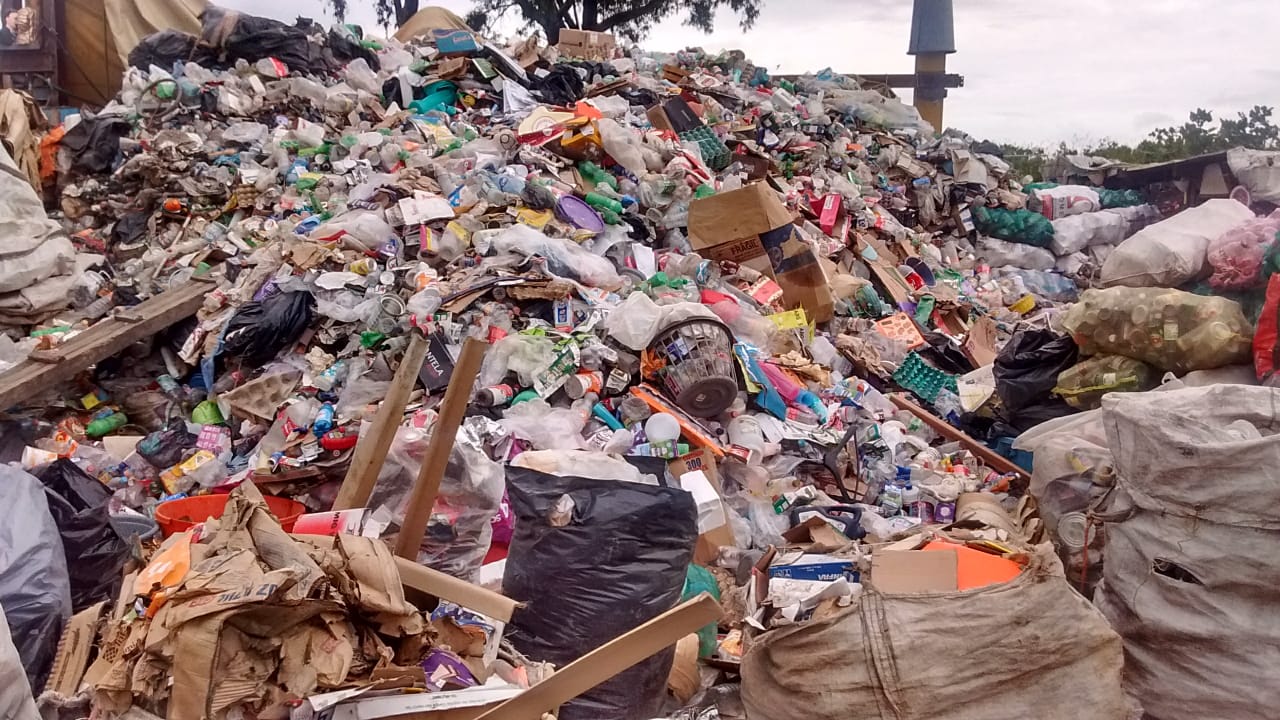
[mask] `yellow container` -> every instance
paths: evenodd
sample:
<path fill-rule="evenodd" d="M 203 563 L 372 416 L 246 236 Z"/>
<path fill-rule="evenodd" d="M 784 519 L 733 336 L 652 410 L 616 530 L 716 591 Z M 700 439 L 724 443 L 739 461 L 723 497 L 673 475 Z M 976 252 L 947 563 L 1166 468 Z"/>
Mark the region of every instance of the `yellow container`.
<path fill-rule="evenodd" d="M 1013 304 L 1009 306 L 1010 310 L 1024 315 L 1035 309 L 1036 303 L 1034 296 L 1028 293 Z"/>

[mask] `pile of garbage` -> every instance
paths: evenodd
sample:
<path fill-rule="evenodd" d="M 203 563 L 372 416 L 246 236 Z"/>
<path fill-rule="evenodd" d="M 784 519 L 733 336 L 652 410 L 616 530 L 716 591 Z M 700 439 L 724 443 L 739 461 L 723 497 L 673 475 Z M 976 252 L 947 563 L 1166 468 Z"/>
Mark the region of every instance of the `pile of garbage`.
<path fill-rule="evenodd" d="M 724 615 L 559 700 L 559 718 L 723 718 L 843 717 L 855 703 L 923 718 L 941 703 L 984 717 L 1017 715 L 1032 697 L 1045 717 L 1123 717 L 1121 637 L 1070 586 L 1097 583 L 1102 546 L 1084 513 L 1117 482 L 1105 432 L 1089 434 L 1087 448 L 1060 431 L 1112 392 L 1152 390 L 1165 372 L 1207 370 L 1249 360 L 1256 323 L 1235 300 L 1174 288 L 1209 275 L 1213 289 L 1258 290 L 1268 277 L 1276 223 L 1231 200 L 1215 200 L 1165 220 L 1139 191 L 1019 182 L 993 144 L 930 128 L 911 107 L 828 71 L 785 82 L 734 53 L 646 53 L 598 33 L 570 33 L 558 48 L 523 39 L 503 46 L 466 30 L 439 29 L 407 42 L 369 37 L 355 26 L 290 25 L 209 7 L 201 36 L 168 31 L 141 40 L 116 100 L 57 128 L 58 210 L 47 217 L 29 187 L 0 209 L 26 250 L 59 257 L 5 292 L 55 295 L 7 315 L 1 368 L 74 346 L 96 324 L 202 282 L 199 311 L 8 410 L 5 457 L 50 485 L 49 474 L 97 487 L 78 509 L 99 521 L 100 559 L 78 575 L 70 521 L 52 523 L 34 546 L 66 563 L 44 581 L 70 595 L 13 626 L 28 678 L 48 712 L 127 715 L 131 707 L 174 718 L 317 716 L 333 705 L 405 712 L 502 703 L 609 642 L 710 594 Z M 460 601 L 421 611 L 387 543 L 423 566 L 522 604 L 503 619 Z M 95 607 L 84 636 L 98 636 L 94 662 L 52 661 L 64 619 Z M 430 694 L 472 689 L 463 705 L 413 705 L 406 688 Z M 975 649 L 991 667 L 1025 667 L 1018 679 L 969 672 Z M 846 661 L 851 648 L 866 648 L 876 672 Z"/>

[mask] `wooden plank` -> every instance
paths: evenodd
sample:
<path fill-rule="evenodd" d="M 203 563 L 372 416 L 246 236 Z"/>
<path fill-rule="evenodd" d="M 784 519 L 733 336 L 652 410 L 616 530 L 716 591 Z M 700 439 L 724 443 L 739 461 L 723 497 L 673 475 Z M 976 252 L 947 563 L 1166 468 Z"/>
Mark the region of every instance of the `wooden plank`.
<path fill-rule="evenodd" d="M 367 504 L 398 426 L 402 422 L 405 407 L 416 383 L 428 349 L 428 340 L 420 333 L 414 332 L 401 363 L 369 429 L 360 436 L 351 461 L 333 506 L 333 510 L 343 510 L 363 507 Z"/>
<path fill-rule="evenodd" d="M 68 340 L 45 357 L 46 362 L 30 358 L 0 375 L 0 409 L 6 409 L 57 383 L 66 381 L 99 362 L 195 313 L 201 307 L 212 280 L 197 278 L 179 287 L 166 291 L 147 300 L 133 308 L 134 313 L 144 319 L 137 322 L 124 322 L 108 317 Z"/>
<path fill-rule="evenodd" d="M 506 701 L 480 716 L 478 720 L 533 720 L 675 643 L 687 635 L 719 619 L 722 613 L 719 603 L 705 592 L 698 596 L 595 649 L 516 697 Z"/>
<path fill-rule="evenodd" d="M 448 601 L 498 620 L 509 623 L 515 609 L 520 607 L 520 603 L 503 595 L 427 567 L 418 564 L 413 560 L 397 556 L 396 564 L 402 583 L 405 587 L 425 593 L 433 597 Z"/>
<path fill-rule="evenodd" d="M 900 393 L 891 393 L 888 398 L 901 409 L 909 411 L 936 432 L 959 443 L 983 460 L 985 464 L 1003 474 L 1013 473 L 1030 481 L 1030 475 L 1023 469 L 1004 457 L 994 452 L 984 445 L 912 401 Z"/>
<path fill-rule="evenodd" d="M 466 409 L 488 345 L 469 336 L 464 343 L 444 397 L 438 410 L 438 416 L 407 506 L 406 516 L 396 540 L 395 555 L 412 560 L 416 560 L 457 433 Z"/>

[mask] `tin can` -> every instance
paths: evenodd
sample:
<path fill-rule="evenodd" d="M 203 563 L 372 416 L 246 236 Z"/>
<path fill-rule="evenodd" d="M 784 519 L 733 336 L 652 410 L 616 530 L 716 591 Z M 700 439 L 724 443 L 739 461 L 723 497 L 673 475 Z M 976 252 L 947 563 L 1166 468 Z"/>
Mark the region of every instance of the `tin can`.
<path fill-rule="evenodd" d="M 379 268 L 377 262 L 370 258 L 360 258 L 350 264 L 349 269 L 352 272 L 361 275 L 369 275 L 377 272 Z"/>
<path fill-rule="evenodd" d="M 588 393 L 599 393 L 603 387 L 604 377 L 601 371 L 585 371 L 577 373 L 569 378 L 565 385 L 566 395 L 572 399 L 580 399 Z"/>

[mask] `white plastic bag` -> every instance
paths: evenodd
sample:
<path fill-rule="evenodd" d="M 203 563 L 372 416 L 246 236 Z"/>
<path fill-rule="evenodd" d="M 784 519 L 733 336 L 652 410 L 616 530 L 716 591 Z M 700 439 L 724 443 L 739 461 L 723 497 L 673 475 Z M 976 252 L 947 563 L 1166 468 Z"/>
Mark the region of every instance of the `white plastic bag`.
<path fill-rule="evenodd" d="M 1110 255 L 1102 267 L 1101 280 L 1104 286 L 1123 285 L 1134 287 L 1175 287 L 1199 277 L 1205 269 L 1207 248 L 1210 241 L 1254 216 L 1250 209 L 1234 200 L 1212 199 L 1197 207 L 1190 208 L 1166 220 L 1149 226 L 1123 242 Z"/>
<path fill-rule="evenodd" d="M 980 237 L 975 247 L 979 255 L 986 260 L 991 267 L 1009 266 L 1032 270 L 1052 270 L 1055 265 L 1054 255 L 1046 249 L 1024 244 L 1009 242 L 992 237 Z"/>
<path fill-rule="evenodd" d="M 1077 185 L 1063 185 L 1050 188 L 1042 188 L 1031 191 L 1031 199 L 1027 208 L 1039 213 L 1051 221 L 1078 214 L 1095 212 L 1101 209 L 1101 202 L 1097 191 L 1090 187 Z"/>
<path fill-rule="evenodd" d="M 1120 214 L 1107 211 L 1103 211 L 1069 216 L 1053 221 L 1054 237 L 1050 245 L 1053 252 L 1059 256 L 1077 252 L 1091 245 L 1104 244 L 1118 244 L 1124 240 L 1129 224 Z"/>
<path fill-rule="evenodd" d="M 526 225 L 518 223 L 504 229 L 493 241 L 493 248 L 500 253 L 516 253 L 527 257 L 537 255 L 545 260 L 548 271 L 557 276 L 572 279 L 587 285 L 612 290 L 621 287 L 622 281 L 611 262 L 568 240 L 550 237 L 539 231 Z"/>

